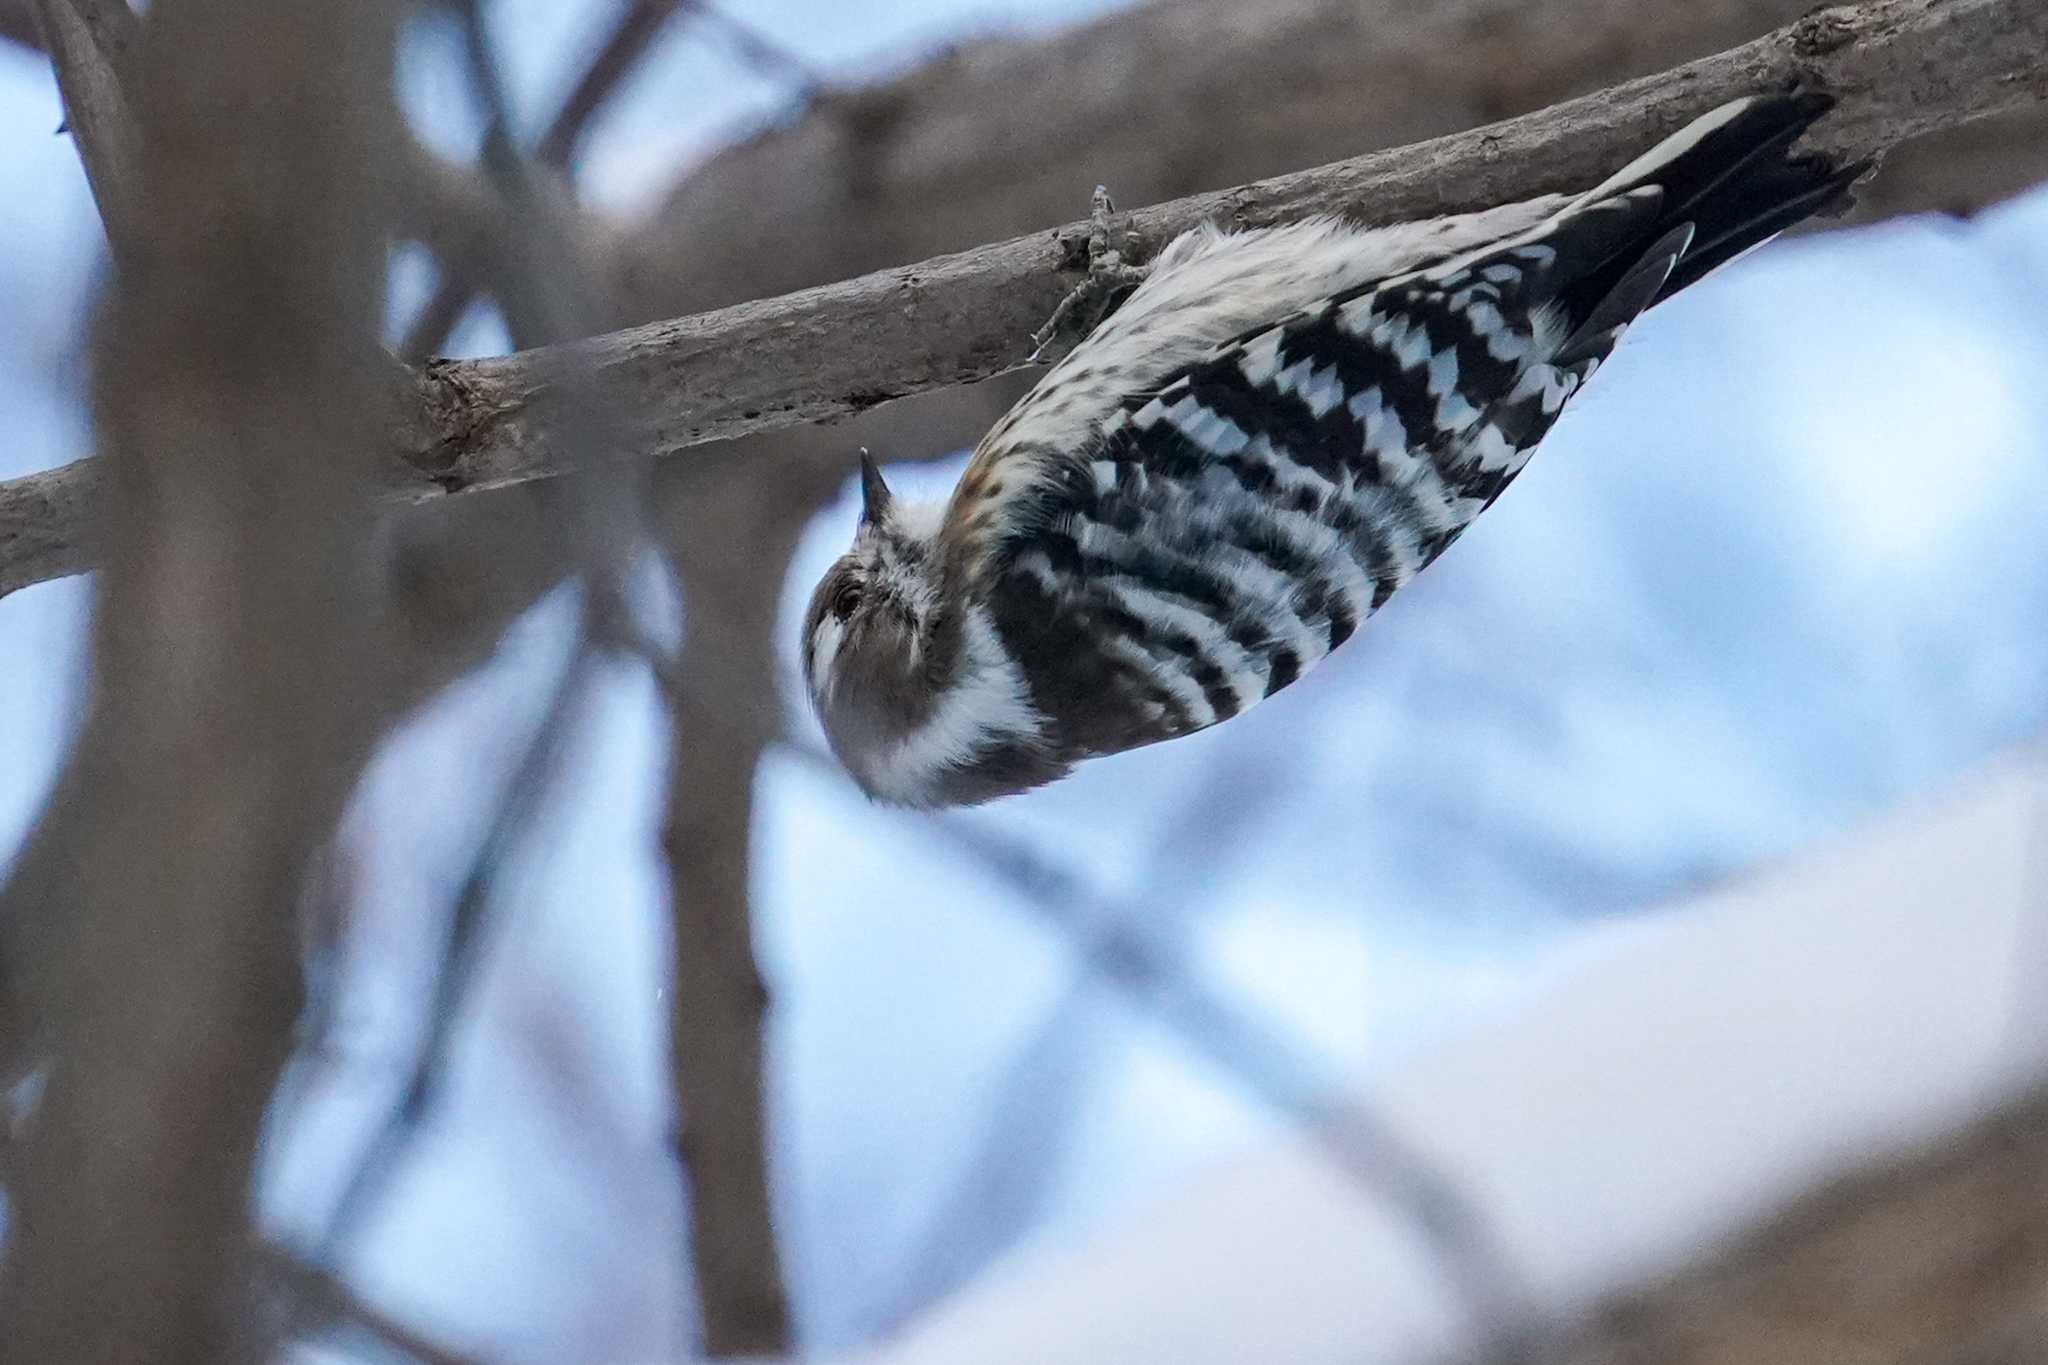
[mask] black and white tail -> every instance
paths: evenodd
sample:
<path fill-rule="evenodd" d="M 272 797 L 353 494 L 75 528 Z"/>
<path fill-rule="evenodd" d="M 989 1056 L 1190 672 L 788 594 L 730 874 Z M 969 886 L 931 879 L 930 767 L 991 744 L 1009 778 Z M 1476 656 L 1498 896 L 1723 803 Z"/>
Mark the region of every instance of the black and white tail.
<path fill-rule="evenodd" d="M 1564 368 L 1602 360 L 1634 317 L 1808 217 L 1839 205 L 1870 162 L 1839 167 L 1820 155 L 1792 157 L 1785 150 L 1834 105 L 1831 95 L 1808 93 L 1743 97 L 1700 117 L 1585 194 L 1543 226 L 1468 260 L 1483 278 L 1487 267 L 1505 260 L 1525 267 L 1520 302 L 1527 308 L 1547 303 L 1569 328 L 1550 358 Z M 1547 247 L 1550 257 L 1517 248 Z"/>
<path fill-rule="evenodd" d="M 1735 100 L 1699 118 L 1582 198 L 1582 203 L 1652 184 L 1662 191 L 1662 207 L 1651 235 L 1689 223 L 1693 228 L 1690 242 L 1653 304 L 1698 281 L 1708 273 L 1808 217 L 1844 204 L 1850 184 L 1871 168 L 1866 160 L 1839 169 L 1822 156 L 1786 157 L 1785 150 L 1834 106 L 1832 95 L 1812 92 Z"/>
<path fill-rule="evenodd" d="M 1868 162 L 1842 167 L 1820 156 L 1789 156 L 1786 149 L 1834 103 L 1826 94 L 1806 93 L 1744 97 L 1704 115 L 1535 226 L 1450 260 L 1362 291 L 1338 309 L 1343 331 L 1391 349 L 1393 363 L 1378 368 L 1384 391 L 1416 387 L 1396 375 L 1410 355 L 1429 360 L 1429 380 L 1412 409 L 1429 420 L 1403 424 L 1409 445 L 1430 451 L 1454 503 L 1455 529 L 1501 494 L 1563 409 L 1644 311 L 1803 219 L 1842 202 Z"/>

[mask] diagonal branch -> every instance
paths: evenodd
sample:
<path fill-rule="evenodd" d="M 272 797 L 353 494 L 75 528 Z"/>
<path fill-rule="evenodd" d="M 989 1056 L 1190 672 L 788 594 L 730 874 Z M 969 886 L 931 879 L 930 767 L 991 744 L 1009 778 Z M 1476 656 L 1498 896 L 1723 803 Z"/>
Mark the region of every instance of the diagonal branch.
<path fill-rule="evenodd" d="M 1115 987 L 1129 1004 L 1269 1110 L 1317 1139 L 1335 1166 L 1360 1185 L 1383 1196 L 1419 1234 L 1426 1251 L 1504 1365 L 1532 1346 L 1544 1327 L 1530 1316 L 1535 1305 L 1483 1211 L 1450 1172 L 1438 1166 L 1391 1122 L 1362 1104 L 1351 1106 L 1342 1125 L 1330 1122 L 1336 1088 L 1314 1059 L 1270 1020 L 1237 1007 L 1189 970 L 1178 949 L 1144 927 L 1157 919 L 1143 904 L 1096 895 L 1071 870 L 1043 858 L 1028 843 L 956 814 L 921 822 L 923 830 L 943 837 L 1011 887 L 1031 913 L 1073 946 L 1087 977 Z M 783 751 L 819 770 L 844 776 L 836 761 L 802 742 L 786 742 Z"/>
<path fill-rule="evenodd" d="M 1843 162 L 1879 154 L 1901 140 L 2048 101 L 2048 8 L 2033 0 L 1873 0 L 1816 13 L 1751 43 L 1660 74 L 1485 128 L 1138 211 L 1131 221 L 1140 254 L 1204 220 L 1256 227 L 1331 212 L 1377 222 L 1468 210 L 1589 184 L 1692 116 L 1741 93 L 1799 81 L 1836 93 L 1840 105 L 1815 136 L 1818 150 Z M 597 397 L 618 415 L 624 440 L 637 451 L 667 457 L 692 446 L 852 415 L 896 397 L 989 378 L 1023 366 L 1031 332 L 1054 308 L 1084 266 L 1087 224 L 1078 224 L 790 295 L 612 333 L 573 344 Z M 541 352 L 427 366 L 393 398 L 398 416 L 384 459 L 392 495 L 415 499 L 561 474 L 568 415 L 544 377 L 553 358 Z M 90 558 L 84 543 L 93 497 L 80 495 L 81 472 L 73 466 L 0 484 L 0 591 L 57 576 Z"/>
<path fill-rule="evenodd" d="M 2048 97 L 2048 11 L 2031 0 L 1876 0 L 1815 15 L 1739 49 L 1510 122 L 1141 211 L 1130 224 L 1142 254 L 1203 220 L 1255 227 L 1330 212 L 1383 221 L 1463 211 L 1589 184 L 1698 113 L 1740 93 L 1801 80 L 1836 93 L 1842 102 L 1816 138 L 1820 150 L 1844 161 L 1875 155 L 1901 139 Z M 990 377 L 1024 365 L 1030 332 L 1052 311 L 1085 263 L 1086 223 L 781 297 L 626 330 L 582 343 L 603 389 L 616 395 L 641 444 L 659 454 L 801 423 L 844 417 L 902 395 Z M 549 395 L 531 380 L 532 358 L 513 357 L 428 367 L 421 378 L 434 420 L 406 455 L 413 473 L 449 489 L 514 482 L 554 472 Z"/>
<path fill-rule="evenodd" d="M 50 55 L 66 111 L 66 125 L 76 144 L 116 257 L 130 254 L 137 211 L 138 141 L 122 82 L 128 51 L 140 33 L 141 21 L 125 0 L 38 0 L 36 6 L 43 45 Z"/>

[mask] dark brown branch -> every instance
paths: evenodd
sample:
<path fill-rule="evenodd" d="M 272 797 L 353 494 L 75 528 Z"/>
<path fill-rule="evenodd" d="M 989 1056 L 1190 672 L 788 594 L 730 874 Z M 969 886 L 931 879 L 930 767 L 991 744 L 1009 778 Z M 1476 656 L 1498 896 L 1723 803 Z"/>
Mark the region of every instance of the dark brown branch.
<path fill-rule="evenodd" d="M 1329 212 L 1380 221 L 1464 210 L 1588 184 L 1691 116 L 1742 92 L 1800 81 L 1835 92 L 1841 103 L 1815 139 L 1818 149 L 1843 161 L 1874 155 L 1901 140 L 2048 100 L 2048 7 L 2031 0 L 1876 0 L 1816 13 L 1760 40 L 1680 68 L 1487 128 L 1136 212 L 1131 222 L 1145 250 L 1204 220 L 1254 227 Z M 664 457 L 694 445 L 860 413 L 888 399 L 991 377 L 1022 365 L 1031 334 L 1076 279 L 1088 228 L 1079 224 L 795 294 L 613 333 L 575 345 L 630 447 Z M 499 486 L 560 473 L 563 421 L 542 376 L 546 356 L 527 355 L 428 365 L 403 403 L 410 409 L 388 466 L 401 496 Z M 0 561 L 0 579 L 18 583 L 54 576 L 54 565 L 34 558 L 38 546 L 72 547 L 83 538 L 80 526 L 32 522 L 16 509 L 76 474 L 58 471 L 0 485 L 0 523 L 29 554 Z"/>

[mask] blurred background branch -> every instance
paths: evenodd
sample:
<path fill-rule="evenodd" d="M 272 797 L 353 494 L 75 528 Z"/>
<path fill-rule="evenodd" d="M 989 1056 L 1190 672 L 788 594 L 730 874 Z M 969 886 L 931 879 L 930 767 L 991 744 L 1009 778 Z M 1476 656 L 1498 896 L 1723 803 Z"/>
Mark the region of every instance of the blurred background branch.
<path fill-rule="evenodd" d="M 275 1290 L 285 1301 L 278 1318 L 298 1317 L 307 1329 L 331 1335 L 353 1333 L 369 1340 L 374 1349 L 387 1353 L 395 1352 L 419 1365 L 481 1365 L 480 1361 L 439 1344 L 418 1330 L 364 1303 L 339 1276 L 305 1261 L 286 1248 L 259 1242 L 249 1252 L 255 1284 Z"/>
<path fill-rule="evenodd" d="M 686 0 L 631 0 L 621 9 L 612 31 L 568 94 L 533 149 L 532 160 L 541 171 L 560 175 L 568 170 L 587 128 L 619 85 L 629 78 L 670 19 L 686 4 Z M 438 351 L 475 297 L 475 282 L 452 272 L 466 268 L 461 256 L 442 250 L 443 274 L 432 297 L 416 316 L 399 351 L 416 362 Z M 458 216 L 489 221 L 499 217 L 489 207 L 468 209 Z"/>
<path fill-rule="evenodd" d="M 764 1035 L 770 1000 L 753 948 L 751 852 L 757 763 L 783 724 L 779 699 L 761 680 L 776 677 L 775 621 L 787 563 L 799 535 L 839 479 L 764 480 L 723 451 L 714 454 L 689 492 L 666 507 L 656 532 L 680 580 L 687 605 L 687 637 L 679 661 L 663 678 L 671 723 L 661 836 L 670 905 L 672 996 L 669 1037 L 678 1152 L 691 1173 L 691 1262 L 698 1280 L 704 1348 L 714 1358 L 787 1350 L 792 1332 L 771 1188 Z"/>
<path fill-rule="evenodd" d="M 125 96 L 123 69 L 140 30 L 140 22 L 125 0 L 37 0 L 40 36 L 56 74 L 65 109 L 65 127 L 75 142 L 117 259 L 132 250 L 130 235 L 135 230 L 139 140 Z"/>
<path fill-rule="evenodd" d="M 681 15 L 699 23 L 715 25 L 729 36 L 742 58 L 755 67 L 800 82 L 805 90 L 821 85 L 823 79 L 805 63 L 747 25 L 724 14 L 704 0 L 630 0 L 620 10 L 610 34 L 589 61 L 533 147 L 532 160 L 547 171 L 568 174 L 588 130 L 617 89 L 630 79 L 671 20 Z M 474 285 L 453 274 L 443 274 L 430 301 L 418 312 L 400 348 L 401 355 L 418 362 L 438 352 L 474 298 Z"/>

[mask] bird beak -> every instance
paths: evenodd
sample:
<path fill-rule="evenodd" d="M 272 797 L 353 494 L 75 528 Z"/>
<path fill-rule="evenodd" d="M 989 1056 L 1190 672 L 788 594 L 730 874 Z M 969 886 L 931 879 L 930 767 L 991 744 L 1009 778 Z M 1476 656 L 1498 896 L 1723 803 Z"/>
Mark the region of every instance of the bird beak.
<path fill-rule="evenodd" d="M 883 478 L 878 466 L 864 447 L 860 453 L 863 505 L 861 519 L 863 523 L 878 522 L 887 517 L 893 497 Z"/>

